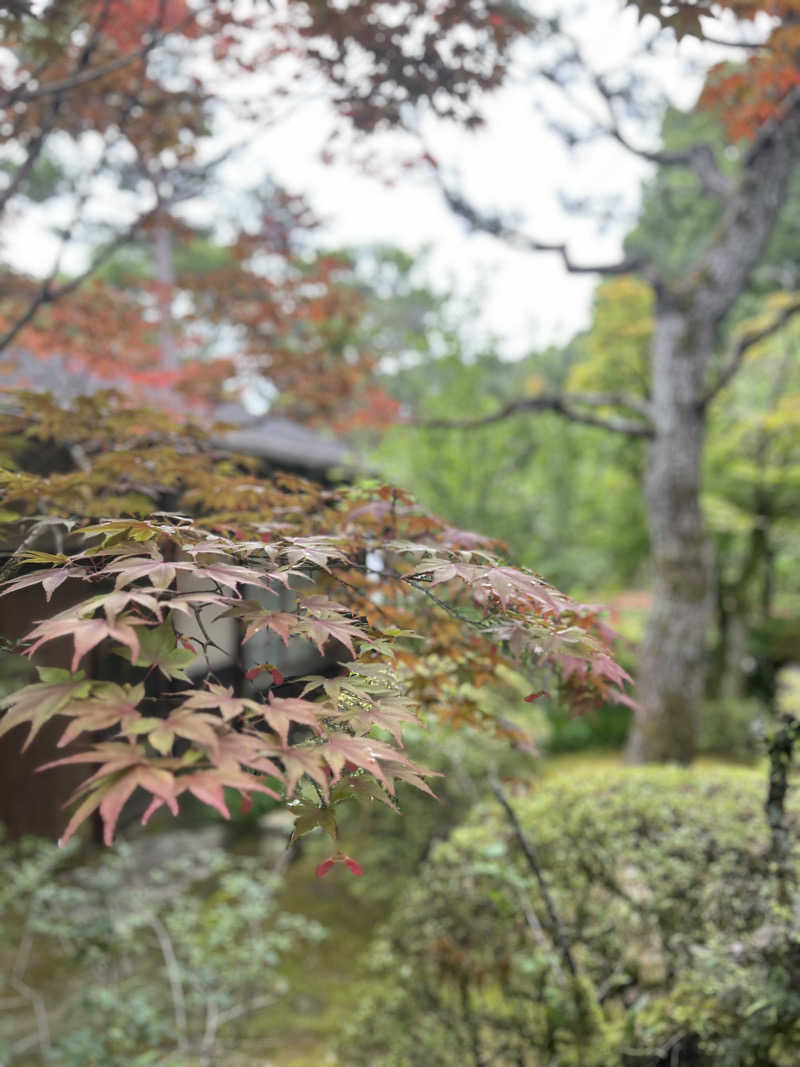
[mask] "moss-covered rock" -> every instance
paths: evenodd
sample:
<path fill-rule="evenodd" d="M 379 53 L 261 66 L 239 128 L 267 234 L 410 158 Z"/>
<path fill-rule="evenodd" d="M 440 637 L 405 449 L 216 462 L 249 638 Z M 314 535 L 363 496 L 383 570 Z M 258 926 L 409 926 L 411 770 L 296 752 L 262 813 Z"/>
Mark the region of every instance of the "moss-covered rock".
<path fill-rule="evenodd" d="M 786 904 L 768 856 L 769 838 L 763 811 L 764 778 L 756 772 L 742 769 L 691 770 L 657 767 L 549 779 L 535 791 L 511 797 L 524 831 L 534 848 L 577 967 L 575 979 L 558 950 L 541 892 L 498 805 L 485 803 L 433 853 L 413 887 L 401 899 L 372 952 L 377 982 L 347 1034 L 345 1062 L 354 1065 L 548 1065 L 594 1067 L 709 1064 L 721 1067 L 789 1067 L 800 1062 L 800 917 L 797 897 Z M 789 816 L 795 842 L 800 828 L 796 808 Z"/>

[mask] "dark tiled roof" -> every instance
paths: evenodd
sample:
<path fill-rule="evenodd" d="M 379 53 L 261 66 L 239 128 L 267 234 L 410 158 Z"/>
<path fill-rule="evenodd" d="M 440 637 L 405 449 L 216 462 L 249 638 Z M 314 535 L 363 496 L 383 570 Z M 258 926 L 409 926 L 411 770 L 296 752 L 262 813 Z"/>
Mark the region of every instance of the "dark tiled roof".
<path fill-rule="evenodd" d="M 215 411 L 215 417 L 221 421 L 237 424 L 237 428 L 218 435 L 215 439 L 227 448 L 260 457 L 271 463 L 310 470 L 323 471 L 339 468 L 352 470 L 358 466 L 358 459 L 352 449 L 342 442 L 281 416 L 266 414 L 258 416 L 249 415 L 242 407 L 234 413 L 234 405 L 223 405 Z"/>

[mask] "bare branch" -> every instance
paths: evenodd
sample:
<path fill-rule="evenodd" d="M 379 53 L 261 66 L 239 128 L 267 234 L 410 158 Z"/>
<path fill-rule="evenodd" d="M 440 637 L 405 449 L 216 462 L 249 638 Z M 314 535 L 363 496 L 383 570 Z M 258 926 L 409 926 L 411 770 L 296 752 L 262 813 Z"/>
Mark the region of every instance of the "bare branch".
<path fill-rule="evenodd" d="M 587 116 L 597 127 L 592 136 L 608 136 L 628 152 L 656 165 L 667 166 L 682 166 L 693 170 L 706 190 L 716 196 L 726 198 L 735 190 L 735 181 L 720 170 L 713 148 L 709 143 L 698 143 L 685 150 L 677 151 L 647 150 L 634 144 L 623 132 L 615 104 L 618 100 L 625 97 L 625 93 L 611 88 L 603 75 L 593 71 L 577 40 L 562 31 L 562 35 L 568 42 L 571 48 L 570 61 L 580 66 L 605 106 L 606 121 L 599 120 L 590 107 L 582 100 L 569 93 L 556 72 L 542 71 L 543 75 L 557 86 L 572 107 Z"/>
<path fill-rule="evenodd" d="M 174 1020 L 179 1051 L 188 1049 L 187 1020 L 180 965 L 177 959 L 172 941 L 166 928 L 158 916 L 154 915 L 150 919 L 150 925 L 157 937 L 164 962 L 170 987 L 170 991 L 173 1007 Z"/>
<path fill-rule="evenodd" d="M 651 151 L 636 146 L 623 134 L 615 108 L 616 95 L 608 86 L 602 76 L 591 74 L 591 80 L 596 90 L 605 103 L 609 124 L 605 132 L 628 152 L 656 165 L 667 166 L 684 166 L 694 171 L 704 188 L 713 195 L 724 198 L 730 196 L 735 187 L 735 181 L 723 173 L 720 169 L 712 146 L 706 142 L 696 144 L 683 151 Z"/>
<path fill-rule="evenodd" d="M 577 977 L 578 972 L 568 939 L 563 926 L 556 911 L 555 906 L 542 870 L 533 847 L 526 837 L 515 812 L 504 791 L 498 778 L 492 777 L 490 784 L 507 817 L 514 836 L 522 851 L 528 866 L 536 880 L 543 898 L 549 921 L 550 935 L 557 948 L 566 969 L 573 978 Z"/>
<path fill-rule="evenodd" d="M 52 274 L 43 281 L 36 292 L 31 298 L 28 306 L 0 337 L 0 352 L 9 345 L 26 325 L 32 320 L 41 307 L 54 302 L 74 291 L 81 285 L 123 246 L 132 240 L 138 230 L 155 215 L 157 208 L 152 208 L 134 221 L 126 230 L 119 234 L 94 256 L 89 266 L 66 282 L 55 287 L 54 278 Z"/>
<path fill-rule="evenodd" d="M 698 143 L 683 151 L 666 152 L 662 151 L 651 151 L 634 146 L 622 133 L 619 126 L 613 126 L 606 131 L 621 147 L 653 164 L 667 167 L 678 166 L 687 167 L 694 172 L 707 192 L 724 199 L 730 196 L 736 188 L 736 182 L 720 170 L 712 147 L 707 143 Z"/>
<path fill-rule="evenodd" d="M 639 256 L 625 259 L 613 264 L 580 264 L 573 261 L 565 243 L 544 242 L 520 232 L 507 224 L 497 215 L 481 212 L 465 200 L 463 196 L 441 184 L 442 193 L 451 210 L 465 220 L 473 229 L 490 234 L 517 248 L 528 251 L 556 253 L 560 256 L 567 272 L 578 274 L 599 274 L 609 276 L 615 276 L 636 272 L 645 273 L 650 277 L 652 269 L 644 258 Z"/>
<path fill-rule="evenodd" d="M 541 394 L 512 401 L 488 415 L 462 419 L 440 419 L 419 421 L 415 425 L 425 428 L 473 429 L 503 421 L 515 415 L 527 413 L 553 412 L 571 421 L 635 437 L 650 438 L 655 434 L 649 420 L 649 406 L 636 398 L 620 394 L 589 394 L 567 393 L 563 394 Z M 608 407 L 612 406 L 622 407 L 636 412 L 643 421 L 634 421 L 613 416 L 598 416 L 580 410 L 581 407 Z"/>
<path fill-rule="evenodd" d="M 28 144 L 26 157 L 9 184 L 0 195 L 0 214 L 32 171 L 54 127 L 66 98 L 66 90 L 53 94 L 46 117 L 42 120 L 38 132 Z M 76 64 L 76 74 L 79 75 L 84 72 L 100 42 L 100 33 L 108 11 L 107 2 L 78 57 Z"/>
<path fill-rule="evenodd" d="M 729 383 L 738 372 L 749 349 L 778 331 L 800 312 L 800 299 L 786 306 L 772 321 L 762 328 L 746 332 L 738 340 L 714 383 L 710 385 L 703 397 L 701 403 L 705 406 Z"/>

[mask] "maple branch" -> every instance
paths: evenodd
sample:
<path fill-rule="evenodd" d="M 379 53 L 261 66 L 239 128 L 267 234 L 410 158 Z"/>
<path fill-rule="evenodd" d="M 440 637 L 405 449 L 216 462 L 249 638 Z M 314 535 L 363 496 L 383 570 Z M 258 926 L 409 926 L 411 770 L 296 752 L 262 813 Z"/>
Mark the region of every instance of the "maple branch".
<path fill-rule="evenodd" d="M 7 347 L 33 318 L 41 307 L 57 301 L 75 290 L 94 273 L 123 246 L 131 241 L 139 229 L 155 215 L 159 208 L 155 207 L 142 214 L 127 228 L 96 254 L 85 269 L 60 285 L 54 287 L 55 274 L 53 270 L 43 281 L 25 309 L 0 337 L 0 351 Z"/>
<path fill-rule="evenodd" d="M 20 102 L 26 103 L 35 101 L 49 95 L 62 94 L 83 86 L 117 71 L 148 55 L 153 49 L 168 37 L 176 33 L 180 33 L 198 18 L 199 11 L 193 10 L 175 25 L 151 36 L 145 44 L 100 66 L 87 70 L 78 70 L 73 74 L 61 79 L 43 83 L 35 89 L 25 90 L 25 83 L 15 89 L 9 91 L 0 102 L 0 108 L 5 108 Z"/>
<path fill-rule="evenodd" d="M 471 429 L 487 426 L 525 412 L 553 412 L 571 421 L 624 434 L 628 436 L 650 438 L 655 434 L 649 420 L 650 414 L 649 406 L 637 398 L 623 394 L 568 394 L 541 394 L 511 401 L 490 414 L 467 419 L 437 419 L 421 421 L 413 424 L 426 429 Z M 619 406 L 635 412 L 645 421 L 634 421 L 613 416 L 597 416 L 579 410 L 571 404 L 590 407 Z"/>
<path fill-rule="evenodd" d="M 784 308 L 772 321 L 762 328 L 745 333 L 738 340 L 725 364 L 714 383 L 708 388 L 702 399 L 701 403 L 705 406 L 729 383 L 739 370 L 746 354 L 749 349 L 760 342 L 778 331 L 800 312 L 800 299 Z"/>
<path fill-rule="evenodd" d="M 528 251 L 556 253 L 560 256 L 566 270 L 574 274 L 599 274 L 607 276 L 617 276 L 636 272 L 645 273 L 650 281 L 653 277 L 651 264 L 641 256 L 627 258 L 612 264 L 580 264 L 573 260 L 565 243 L 542 241 L 521 232 L 506 223 L 497 215 L 480 211 L 459 193 L 440 182 L 444 199 L 453 212 L 466 221 L 472 229 L 492 235 L 517 248 Z"/>

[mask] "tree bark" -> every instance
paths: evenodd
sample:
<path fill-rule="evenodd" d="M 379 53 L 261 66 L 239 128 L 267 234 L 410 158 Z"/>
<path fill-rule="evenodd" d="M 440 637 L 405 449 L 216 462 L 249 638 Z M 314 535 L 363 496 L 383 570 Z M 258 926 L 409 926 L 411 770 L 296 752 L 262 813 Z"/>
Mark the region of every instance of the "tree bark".
<path fill-rule="evenodd" d="M 706 418 L 698 399 L 704 387 L 707 357 L 712 347 L 708 326 L 694 321 L 691 311 L 676 304 L 669 294 L 660 293 L 657 300 L 656 327 L 652 353 L 652 418 L 655 434 L 650 446 L 645 491 L 651 546 L 654 594 L 639 665 L 640 713 L 631 734 L 627 756 L 634 762 L 672 760 L 688 764 L 695 754 L 699 707 L 705 681 L 705 639 L 711 601 L 712 559 L 700 508 L 701 466 Z"/>
<path fill-rule="evenodd" d="M 787 195 L 789 179 L 797 163 L 800 140 L 800 90 L 793 90 L 785 99 L 780 114 L 764 125 L 749 153 L 734 195 L 729 198 L 721 224 L 704 252 L 678 284 L 657 286 L 654 335 L 651 352 L 653 437 L 650 446 L 646 487 L 646 502 L 651 539 L 654 599 L 641 653 L 638 682 L 641 710 L 630 735 L 627 755 L 631 762 L 665 761 L 690 762 L 695 755 L 706 667 L 706 632 L 711 602 L 712 559 L 703 524 L 700 502 L 702 454 L 708 405 L 707 362 L 719 338 L 720 324 L 742 294 L 769 241 Z"/>

